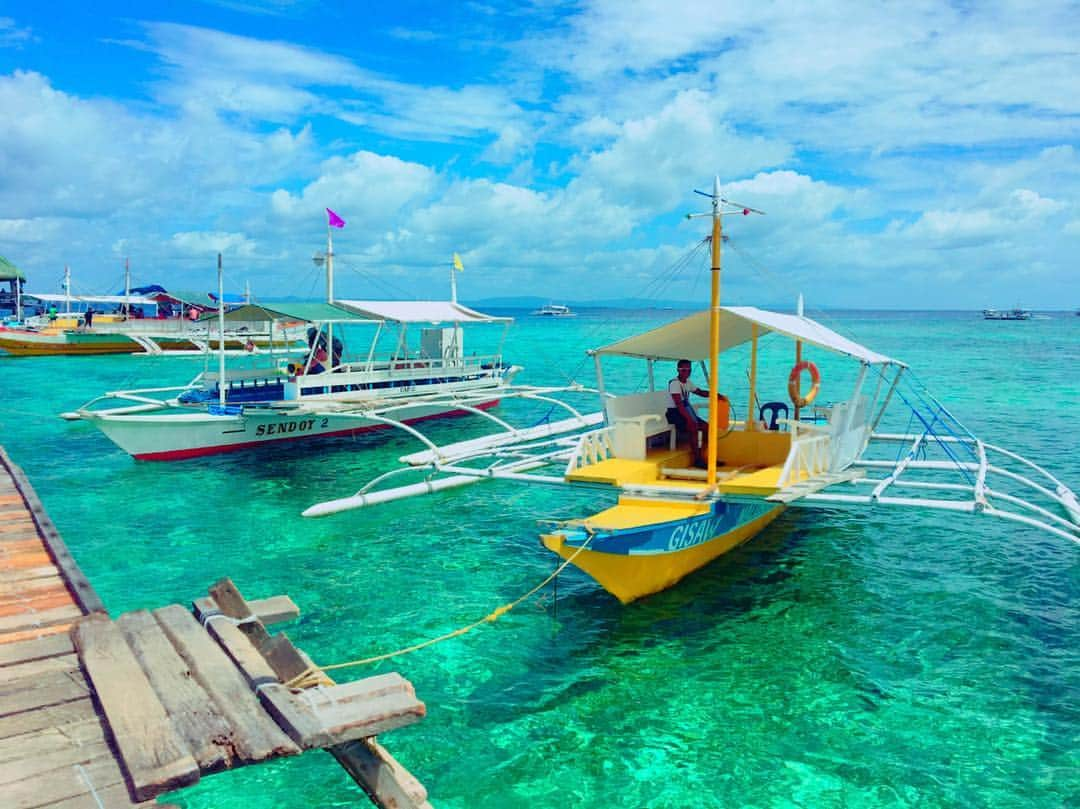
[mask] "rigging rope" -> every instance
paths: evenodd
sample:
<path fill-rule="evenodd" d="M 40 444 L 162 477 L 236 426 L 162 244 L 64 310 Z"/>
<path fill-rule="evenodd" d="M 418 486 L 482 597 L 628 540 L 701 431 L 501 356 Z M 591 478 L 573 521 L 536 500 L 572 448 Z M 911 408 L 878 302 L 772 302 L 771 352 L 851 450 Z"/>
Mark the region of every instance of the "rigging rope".
<path fill-rule="evenodd" d="M 492 623 L 535 594 L 553 580 L 582 552 L 588 547 L 594 535 L 590 533 L 587 539 L 572 555 L 567 558 L 546 578 L 519 598 L 500 606 L 482 618 L 446 634 L 391 652 L 356 660 L 322 666 L 313 665 L 283 684 L 289 689 L 305 689 L 321 685 L 332 685 L 333 681 L 325 675 L 327 671 L 375 663 L 420 650 L 446 640 L 461 636 L 486 623 Z"/>

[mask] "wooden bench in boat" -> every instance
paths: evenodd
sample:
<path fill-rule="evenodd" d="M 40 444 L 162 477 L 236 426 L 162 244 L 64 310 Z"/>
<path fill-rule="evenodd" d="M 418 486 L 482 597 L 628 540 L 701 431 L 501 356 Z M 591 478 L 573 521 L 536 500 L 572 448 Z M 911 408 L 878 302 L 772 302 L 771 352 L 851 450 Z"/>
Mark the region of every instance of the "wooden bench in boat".
<path fill-rule="evenodd" d="M 666 391 L 652 391 L 645 393 L 635 394 L 608 399 L 604 404 L 608 422 L 614 428 L 613 446 L 615 457 L 643 461 L 647 456 L 649 441 L 659 435 L 667 435 L 669 449 L 675 449 L 677 437 L 675 427 L 667 422 L 666 413 L 671 401 L 670 396 Z"/>

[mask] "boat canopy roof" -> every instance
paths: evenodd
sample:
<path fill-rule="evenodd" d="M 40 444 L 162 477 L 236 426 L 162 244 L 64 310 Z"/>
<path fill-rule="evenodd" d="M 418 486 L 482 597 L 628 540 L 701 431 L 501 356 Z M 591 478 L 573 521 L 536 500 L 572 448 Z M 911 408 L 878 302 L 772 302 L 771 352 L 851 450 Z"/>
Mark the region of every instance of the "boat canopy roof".
<path fill-rule="evenodd" d="M 4 257 L 0 255 L 0 281 L 19 279 L 25 281 L 25 275 L 14 265 Z"/>
<path fill-rule="evenodd" d="M 741 306 L 737 307 L 722 307 L 720 321 L 720 352 L 725 351 L 752 340 L 752 326 L 759 326 L 759 335 L 775 332 L 800 341 L 871 364 L 893 364 L 907 367 L 904 363 L 873 351 L 804 316 L 778 313 L 752 307 Z M 592 354 L 629 356 L 649 359 L 677 359 L 707 360 L 709 356 L 710 311 L 703 311 L 650 331 L 592 350 Z"/>
<path fill-rule="evenodd" d="M 155 298 L 132 295 L 133 296 L 115 295 L 96 296 L 86 295 L 69 295 L 53 293 L 29 293 L 25 295 L 46 302 L 67 302 L 91 304 L 107 304 L 116 305 L 125 304 L 155 306 L 158 302 Z"/>
<path fill-rule="evenodd" d="M 371 322 L 373 318 L 365 317 L 335 304 L 306 302 L 268 302 L 264 303 L 243 305 L 226 312 L 225 319 L 232 321 L 281 321 L 288 320 L 318 323 L 339 322 Z M 202 319 L 211 319 L 217 317 L 216 311 L 205 314 Z"/>
<path fill-rule="evenodd" d="M 336 304 L 372 320 L 391 321 L 402 323 L 427 323 L 434 324 L 443 322 L 462 323 L 504 323 L 511 322 L 513 318 L 486 315 L 455 302 L 445 301 L 348 300 L 337 300 Z"/>

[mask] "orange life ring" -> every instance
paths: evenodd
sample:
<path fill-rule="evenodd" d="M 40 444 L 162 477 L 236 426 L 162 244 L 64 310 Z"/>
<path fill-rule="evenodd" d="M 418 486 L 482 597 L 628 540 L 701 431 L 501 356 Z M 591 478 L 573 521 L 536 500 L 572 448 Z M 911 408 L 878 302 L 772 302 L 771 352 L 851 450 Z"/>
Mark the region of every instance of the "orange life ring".
<path fill-rule="evenodd" d="M 812 402 L 819 393 L 821 379 L 820 374 L 814 363 L 804 360 L 797 363 L 793 368 L 789 376 L 788 387 L 789 396 L 795 407 L 804 407 Z M 800 375 L 803 370 L 809 370 L 812 383 L 812 387 L 806 396 L 801 396 L 799 388 Z"/>

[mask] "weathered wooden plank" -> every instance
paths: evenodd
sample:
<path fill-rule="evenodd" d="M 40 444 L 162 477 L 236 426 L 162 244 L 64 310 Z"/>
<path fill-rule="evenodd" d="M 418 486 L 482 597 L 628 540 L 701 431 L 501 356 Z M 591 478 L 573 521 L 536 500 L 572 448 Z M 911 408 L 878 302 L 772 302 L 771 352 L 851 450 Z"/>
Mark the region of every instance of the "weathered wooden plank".
<path fill-rule="evenodd" d="M 33 809 L 46 806 L 61 800 L 90 793 L 91 787 L 98 793 L 114 785 L 124 785 L 124 776 L 107 745 L 102 748 L 97 747 L 74 766 L 71 761 L 10 783 L 3 786 L 4 809 Z M 92 809 L 98 809 L 97 804 L 91 804 Z M 106 809 L 111 809 L 111 805 L 106 803 Z"/>
<path fill-rule="evenodd" d="M 73 638 L 84 668 L 107 718 L 108 724 L 121 756 L 123 765 L 130 778 L 134 798 L 146 800 L 166 791 L 194 783 L 199 777 L 198 765 L 171 725 L 169 718 L 119 628 L 102 614 L 85 616 L 73 629 Z"/>
<path fill-rule="evenodd" d="M 30 612 L 42 612 L 64 606 L 74 605 L 74 599 L 65 587 L 58 590 L 39 591 L 33 594 L 0 600 L 0 618 Z"/>
<path fill-rule="evenodd" d="M 5 808 L 8 804 L 9 786 L 28 779 L 46 781 L 52 777 L 52 771 L 62 768 L 69 768 L 77 764 L 84 764 L 98 758 L 112 757 L 112 752 L 103 734 L 97 741 L 70 745 L 53 749 L 42 755 L 35 754 L 30 757 L 11 761 L 0 762 L 0 788 L 5 798 Z M 41 805 L 32 801 L 31 806 Z"/>
<path fill-rule="evenodd" d="M 0 560 L 7 556 L 11 556 L 23 553 L 40 551 L 44 551 L 44 547 L 40 539 L 36 536 L 24 536 L 20 534 L 12 535 L 7 533 L 0 542 Z"/>
<path fill-rule="evenodd" d="M 267 686 L 260 690 L 266 708 L 293 739 L 307 749 L 328 747 L 361 738 L 365 738 L 416 722 L 425 715 L 425 705 L 417 699 L 410 683 L 394 672 L 350 683 L 314 689 L 295 694 L 283 686 Z"/>
<path fill-rule="evenodd" d="M 4 667 L 33 660 L 65 654 L 74 653 L 74 646 L 68 634 L 59 634 L 53 636 L 0 645 L 0 667 Z M 0 668 L 0 683 L 4 678 L 4 671 Z"/>
<path fill-rule="evenodd" d="M 0 446 L 0 466 L 6 468 L 13 482 L 24 499 L 36 525 L 39 533 L 48 548 L 49 554 L 67 582 L 83 612 L 105 611 L 104 605 L 66 546 L 29 481 L 20 468 L 11 461 L 4 450 Z"/>
<path fill-rule="evenodd" d="M 54 672 L 79 672 L 79 664 L 77 656 L 73 653 L 65 655 L 60 655 L 38 659 L 0 668 L 0 683 L 26 677 L 35 677 Z"/>
<path fill-rule="evenodd" d="M 28 594 L 60 589 L 66 589 L 66 585 L 53 566 L 54 573 L 50 576 L 14 582 L 4 581 L 0 582 L 0 599 L 9 600 Z"/>
<path fill-rule="evenodd" d="M 186 661 L 181 657 L 150 612 L 144 610 L 119 616 L 117 622 L 176 730 L 183 739 L 203 772 L 214 771 L 228 767 L 232 759 L 232 750 L 228 743 L 230 728 L 219 707 L 194 678 Z"/>
<path fill-rule="evenodd" d="M 23 524 L 21 529 L 8 527 L 4 532 L 0 533 L 0 546 L 5 546 L 11 543 L 31 540 L 39 542 L 41 541 L 37 533 L 36 525 L 29 523 Z"/>
<path fill-rule="evenodd" d="M 76 604 L 69 604 L 64 606 L 6 616 L 0 616 L 0 633 L 7 632 L 13 632 L 25 629 L 45 627 L 62 623 L 69 623 L 83 614 L 81 609 Z"/>
<path fill-rule="evenodd" d="M 21 569 L 43 567 L 50 564 L 55 564 L 45 549 L 43 547 L 39 549 L 12 554 L 4 556 L 2 560 L 2 565 L 4 569 L 13 571 Z"/>
<path fill-rule="evenodd" d="M 219 646 L 203 629 L 189 612 L 178 604 L 154 610 L 154 616 L 203 688 L 210 694 L 221 708 L 234 731 L 234 746 L 239 758 L 246 762 L 258 761 L 273 757 L 299 754 L 299 749 L 262 710 L 257 699 L 244 678 Z"/>
<path fill-rule="evenodd" d="M 92 701 L 88 696 L 73 701 L 22 712 L 0 718 L 0 740 L 51 727 L 61 727 L 65 725 L 87 720 L 97 716 Z"/>
<path fill-rule="evenodd" d="M 128 794 L 126 785 L 121 783 L 100 789 L 95 788 L 94 793 L 86 793 L 47 804 L 43 809 L 100 809 L 104 807 L 110 809 L 180 809 L 172 804 L 161 804 L 153 801 L 134 803 Z"/>
<path fill-rule="evenodd" d="M 0 583 L 17 586 L 19 582 L 36 579 L 57 577 L 58 573 L 57 567 L 50 562 L 33 567 L 23 568 L 16 568 L 0 567 Z"/>
<path fill-rule="evenodd" d="M 384 748 L 373 739 L 363 739 L 332 747 L 329 751 L 360 787 L 380 806 L 398 809 L 433 809 L 427 799 L 427 792 L 423 785 Z"/>
<path fill-rule="evenodd" d="M 105 743 L 105 734 L 101 724 L 96 715 L 80 722 L 70 723 L 62 728 L 50 727 L 9 738 L 0 740 L 0 764 L 46 757 L 54 752 L 70 747 L 80 747 L 97 742 Z"/>
<path fill-rule="evenodd" d="M 64 622 L 49 626 L 18 631 L 0 634 L 0 645 L 23 642 L 23 641 L 41 638 L 60 634 L 67 635 L 71 628 L 73 621 L 71 622 Z"/>
<path fill-rule="evenodd" d="M 91 690 L 80 672 L 54 672 L 40 676 L 0 682 L 0 717 L 68 702 L 89 696 Z"/>
<path fill-rule="evenodd" d="M 0 525 L 0 534 L 6 534 L 18 532 L 28 529 L 33 529 L 36 533 L 36 524 L 28 512 L 23 516 L 17 516 L 3 521 Z"/>

